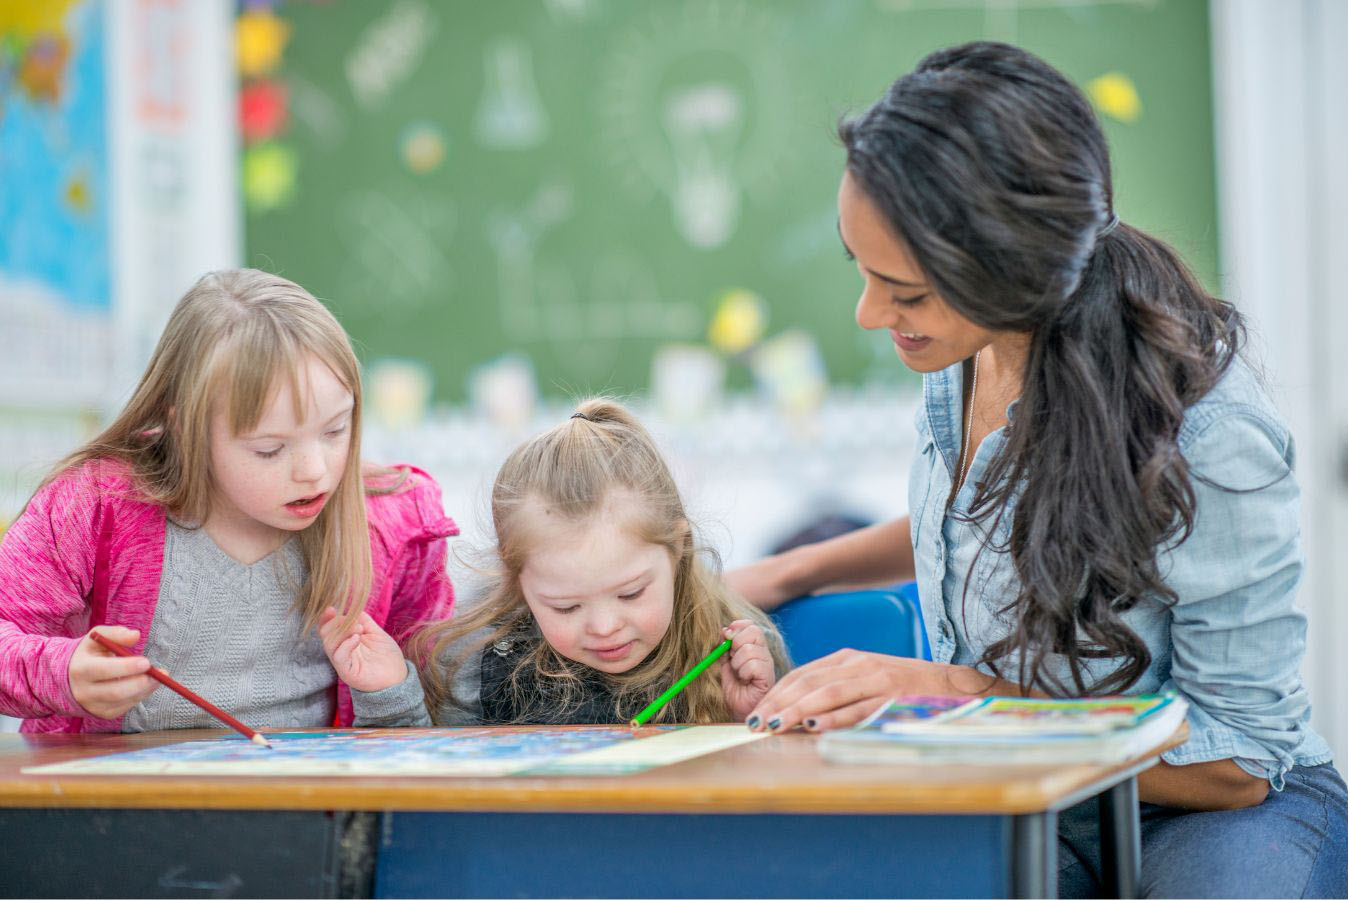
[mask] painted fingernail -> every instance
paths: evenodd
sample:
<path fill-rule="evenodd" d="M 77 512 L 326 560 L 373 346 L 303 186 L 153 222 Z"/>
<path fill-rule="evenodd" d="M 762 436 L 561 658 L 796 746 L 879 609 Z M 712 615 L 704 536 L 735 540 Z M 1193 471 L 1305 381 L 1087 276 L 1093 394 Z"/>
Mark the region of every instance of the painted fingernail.
<path fill-rule="evenodd" d="M 774 717 L 773 719 L 769 720 L 768 725 L 769 729 L 775 731 L 781 727 L 781 721 L 780 717 Z"/>
<path fill-rule="evenodd" d="M 761 721 L 760 717 L 757 715 L 751 715 L 746 722 L 747 727 L 752 730 L 756 730 L 760 727 Z"/>
<path fill-rule="evenodd" d="M 804 722 L 807 729 L 814 730 L 818 724 L 817 719 L 813 718 L 807 718 Z"/>

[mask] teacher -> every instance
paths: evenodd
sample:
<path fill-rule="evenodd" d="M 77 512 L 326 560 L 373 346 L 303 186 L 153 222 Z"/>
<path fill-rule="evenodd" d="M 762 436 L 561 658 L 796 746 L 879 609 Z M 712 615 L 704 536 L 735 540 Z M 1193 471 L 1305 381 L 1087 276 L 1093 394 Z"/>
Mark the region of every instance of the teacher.
<path fill-rule="evenodd" d="M 1158 896 L 1348 895 L 1348 796 L 1325 741 L 1308 726 L 1310 702 L 1300 677 L 1307 622 L 1293 604 L 1303 565 L 1291 435 L 1241 354 L 1246 331 L 1239 311 L 1207 293 L 1169 246 L 1119 220 L 1114 210 L 1109 157 L 1103 132 L 1082 92 L 1044 61 L 1008 45 L 974 43 L 930 54 L 869 110 L 839 126 L 847 157 L 837 201 L 839 233 L 864 282 L 854 316 L 862 329 L 888 329 L 902 363 L 924 375 L 907 517 L 766 559 L 728 574 L 730 583 L 762 608 L 833 584 L 916 579 L 934 662 L 845 650 L 802 667 L 781 680 L 746 720 L 755 730 L 823 730 L 852 725 L 895 694 L 977 694 L 1074 696 L 1176 690 L 1189 701 L 1190 738 L 1137 778 L 1143 807 L 1143 888 Z M 1098 891 L 1098 846 L 1088 834 L 1094 815 L 1061 816 L 1063 895 Z"/>

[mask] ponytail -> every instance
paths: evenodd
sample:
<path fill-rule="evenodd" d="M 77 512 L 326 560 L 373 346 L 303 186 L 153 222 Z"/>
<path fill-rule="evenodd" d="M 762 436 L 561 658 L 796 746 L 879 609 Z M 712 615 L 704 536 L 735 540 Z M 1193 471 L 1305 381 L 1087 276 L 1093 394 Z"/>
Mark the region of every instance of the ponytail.
<path fill-rule="evenodd" d="M 1033 332 L 1020 402 L 1003 451 L 993 461 L 970 506 L 972 519 L 995 517 L 1014 504 L 1008 546 L 993 551 L 1008 552 L 1022 588 L 1004 608 L 1018 622 L 1014 632 L 987 647 L 980 661 L 1000 675 L 1004 659 L 1017 659 L 1016 682 L 1055 694 L 1113 693 L 1127 689 L 1146 671 L 1152 659 L 1144 643 L 1120 617 L 1146 595 L 1171 603 L 1178 599 L 1158 569 L 1157 546 L 1187 537 L 1194 523 L 1195 499 L 1189 468 L 1177 445 L 1185 410 L 1210 390 L 1230 366 L 1245 339 L 1241 316 L 1231 305 L 1209 296 L 1168 245 L 1126 225 L 1098 241 L 1076 288 L 1057 316 Z M 1117 659 L 1116 669 L 1093 683 L 1087 678 L 1083 659 Z M 1062 656 L 1072 681 L 1064 684 L 1045 663 L 1047 651 Z"/>

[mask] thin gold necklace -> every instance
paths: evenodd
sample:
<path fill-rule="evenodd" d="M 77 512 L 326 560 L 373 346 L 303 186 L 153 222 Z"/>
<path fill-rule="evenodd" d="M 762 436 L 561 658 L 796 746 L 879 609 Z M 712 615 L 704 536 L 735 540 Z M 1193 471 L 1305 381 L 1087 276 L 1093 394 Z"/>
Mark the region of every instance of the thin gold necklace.
<path fill-rule="evenodd" d="M 971 439 L 973 413 L 977 387 L 979 360 L 981 353 L 981 348 L 975 355 L 973 361 L 973 369 L 964 444 L 959 463 L 958 479 L 955 488 L 955 492 L 959 491 L 965 481 L 967 474 L 965 467 L 969 452 Z"/>

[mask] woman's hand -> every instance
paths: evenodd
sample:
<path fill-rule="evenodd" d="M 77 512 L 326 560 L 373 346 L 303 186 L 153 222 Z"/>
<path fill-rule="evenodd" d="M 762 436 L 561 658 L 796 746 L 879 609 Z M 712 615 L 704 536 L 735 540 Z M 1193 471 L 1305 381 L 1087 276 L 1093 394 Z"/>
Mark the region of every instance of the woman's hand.
<path fill-rule="evenodd" d="M 339 677 L 351 688 L 366 692 L 380 691 L 404 681 L 408 673 L 401 648 L 372 618 L 368 613 L 362 612 L 351 631 L 345 634 L 339 632 L 340 619 L 336 610 L 330 606 L 322 612 L 319 622 L 319 634 L 326 652 Z"/>
<path fill-rule="evenodd" d="M 99 645 L 86 634 L 69 660 L 68 677 L 73 697 L 89 715 L 103 719 L 119 718 L 159 687 L 159 682 L 146 674 L 152 665 L 144 656 L 121 657 Z M 139 630 L 116 626 L 96 626 L 89 633 L 97 632 L 116 643 L 128 648 L 133 647 L 139 638 Z"/>
<path fill-rule="evenodd" d="M 720 675 L 724 696 L 735 720 L 741 720 L 763 699 L 775 682 L 775 667 L 763 631 L 759 626 L 746 620 L 737 620 L 724 630 L 725 637 L 733 639 L 728 658 L 722 662 Z"/>
<path fill-rule="evenodd" d="M 764 610 L 774 609 L 797 595 L 789 584 L 789 568 L 791 564 L 783 555 L 775 555 L 724 573 L 724 580 L 729 588 L 742 596 L 754 606 Z"/>
<path fill-rule="evenodd" d="M 889 698 L 904 695 L 954 696 L 974 694 L 1004 684 L 968 667 L 845 649 L 791 671 L 763 699 L 745 720 L 751 730 L 769 730 L 778 734 L 802 723 L 809 731 L 822 731 L 851 726 L 874 712 Z"/>
<path fill-rule="evenodd" d="M 726 573 L 726 584 L 760 609 L 770 610 L 793 598 L 831 589 L 835 590 L 864 585 L 887 585 L 913 579 L 915 570 L 909 517 L 903 517 L 850 532 L 821 542 L 803 545 Z"/>

